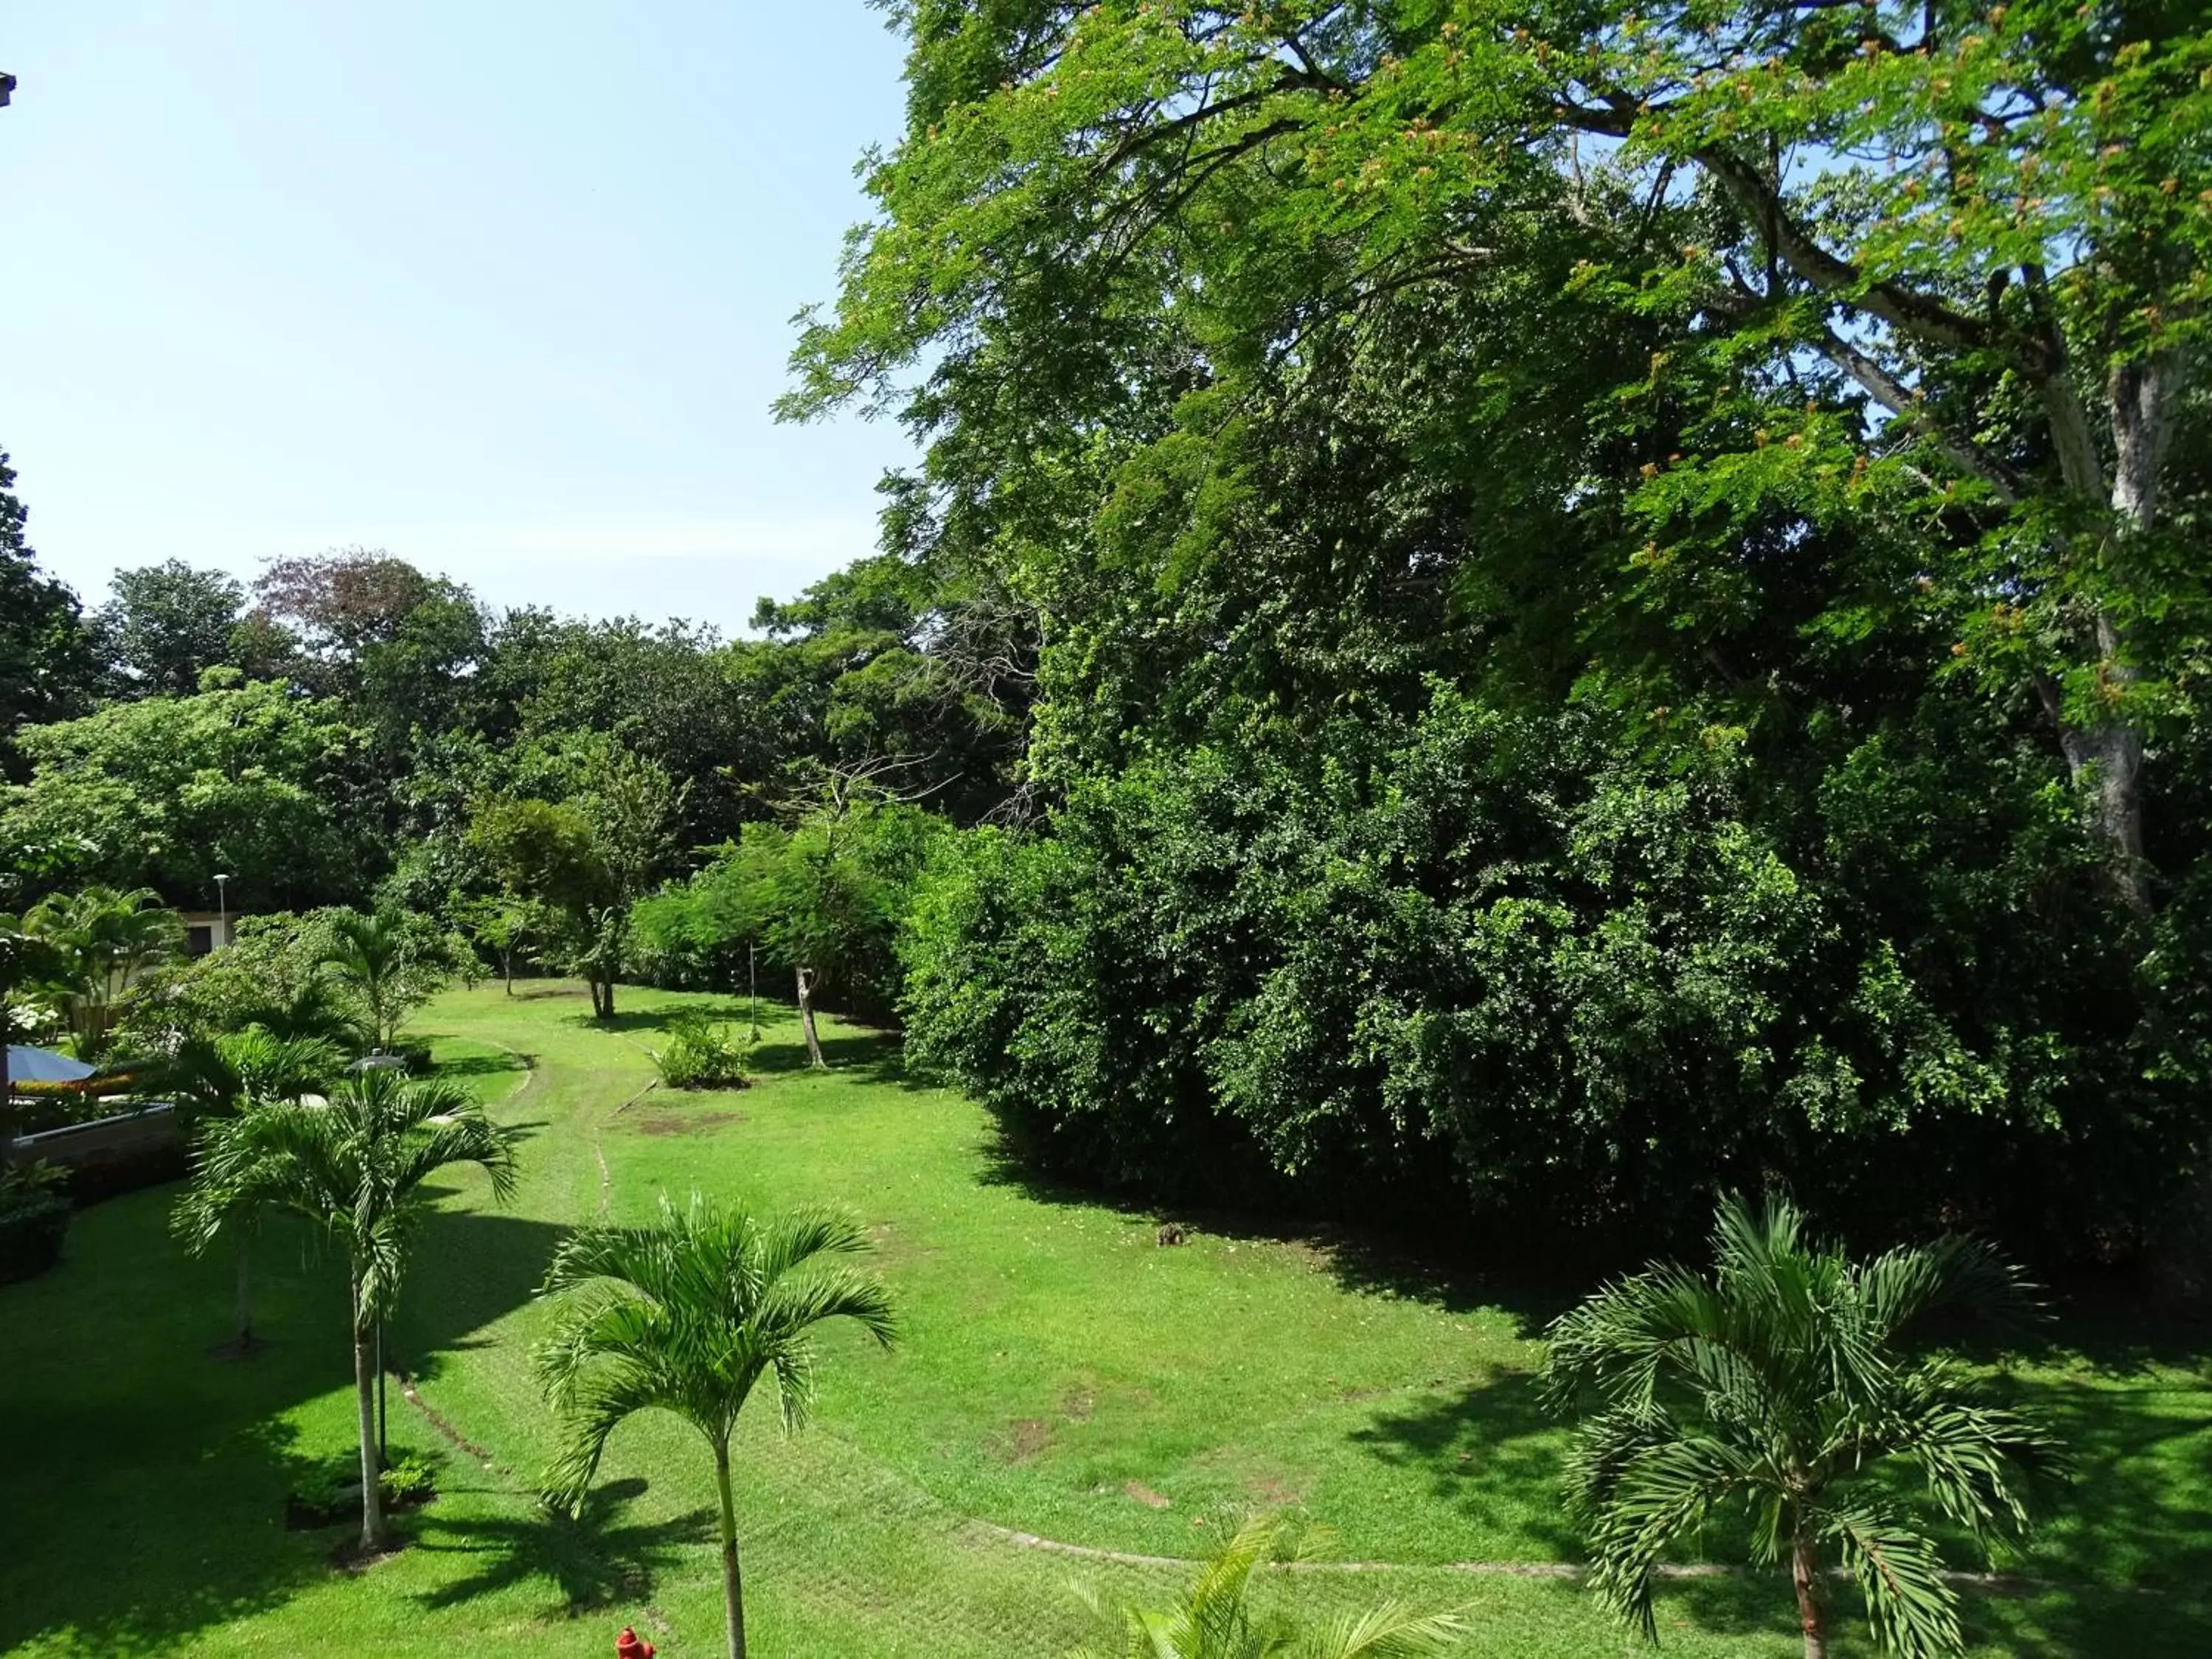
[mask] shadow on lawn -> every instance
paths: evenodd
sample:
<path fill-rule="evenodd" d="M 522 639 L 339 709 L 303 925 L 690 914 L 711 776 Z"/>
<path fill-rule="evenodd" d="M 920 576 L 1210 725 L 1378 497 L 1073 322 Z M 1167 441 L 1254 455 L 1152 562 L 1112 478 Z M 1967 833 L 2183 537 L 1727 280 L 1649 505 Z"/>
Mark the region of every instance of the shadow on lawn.
<path fill-rule="evenodd" d="M 646 1481 L 633 1478 L 598 1486 L 587 1494 L 580 1514 L 574 1517 L 538 1508 L 518 1516 L 445 1522 L 431 1515 L 416 1547 L 433 1553 L 450 1553 L 468 1558 L 468 1571 L 418 1598 L 428 1608 L 446 1608 L 535 1579 L 550 1579 L 560 1597 L 550 1611 L 556 1616 L 577 1616 L 619 1601 L 634 1606 L 651 1597 L 658 1574 L 679 1564 L 683 1547 L 714 1541 L 717 1531 L 714 1514 L 705 1508 L 655 1522 L 624 1522 L 623 1512 L 647 1490 Z"/>
<path fill-rule="evenodd" d="M 1580 1538 L 1553 1496 L 1559 1491 L 1567 1431 L 1540 1406 L 1535 1379 L 1528 1373 L 1499 1369 L 1480 1381 L 1382 1413 L 1349 1437 L 1384 1462 L 1428 1472 L 1432 1492 L 1472 1522 L 1490 1522 L 1504 1513 L 1516 1516 L 1521 1529 L 1542 1541 L 1562 1560 L 1580 1558 Z"/>
<path fill-rule="evenodd" d="M 1040 1170 L 995 1135 L 984 1144 L 981 1184 L 1011 1188 L 1039 1205 L 1108 1210 L 1150 1223 L 1174 1222 L 1187 1234 L 1292 1246 L 1312 1253 L 1340 1286 L 1358 1293 L 1423 1303 L 1455 1314 L 1498 1311 L 1512 1316 L 1522 1337 L 1535 1337 L 1587 1287 L 1542 1264 L 1482 1254 L 1433 1237 L 1217 1207 L 1161 1203 L 1077 1183 Z"/>
<path fill-rule="evenodd" d="M 0 1328 L 37 1334 L 0 1366 L 0 1419 L 18 1427 L 9 1445 L 8 1498 L 0 1510 L 0 1652 L 45 1641 L 58 1652 L 139 1652 L 179 1645 L 211 1627 L 273 1608 L 329 1576 L 332 1532 L 286 1533 L 281 1523 L 286 1499 L 306 1472 L 348 1449 L 349 1412 L 331 1404 L 351 1382 L 342 1262 L 302 1224 L 270 1224 L 256 1252 L 257 1324 L 269 1345 L 248 1363 L 218 1363 L 206 1352 L 228 1326 L 231 1264 L 228 1255 L 193 1261 L 167 1236 L 174 1187 L 116 1199 L 79 1217 L 62 1267 L 44 1278 L 0 1291 Z M 497 1213 L 433 1212 L 415 1236 L 392 1346 L 419 1365 L 463 1345 L 531 1294 L 560 1234 L 553 1225 Z M 435 1439 L 394 1397 L 391 1421 L 395 1449 Z"/>

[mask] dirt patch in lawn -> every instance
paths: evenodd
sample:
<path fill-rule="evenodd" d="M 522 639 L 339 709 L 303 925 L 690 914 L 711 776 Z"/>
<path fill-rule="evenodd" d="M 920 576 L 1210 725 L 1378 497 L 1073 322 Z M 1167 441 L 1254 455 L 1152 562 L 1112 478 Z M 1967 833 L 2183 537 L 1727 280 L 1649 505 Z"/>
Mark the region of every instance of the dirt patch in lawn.
<path fill-rule="evenodd" d="M 1133 1480 L 1125 1483 L 1123 1489 L 1125 1495 L 1157 1510 L 1165 1510 L 1173 1505 L 1170 1498 L 1140 1482 Z"/>
<path fill-rule="evenodd" d="M 1053 1426 L 1042 1419 L 1018 1419 L 990 1437 L 989 1446 L 994 1455 L 1010 1463 L 1020 1463 L 1041 1452 L 1053 1439 Z"/>
<path fill-rule="evenodd" d="M 660 1137 L 708 1134 L 726 1126 L 748 1121 L 745 1114 L 733 1112 L 661 1110 L 632 1118 L 631 1125 L 638 1133 Z"/>

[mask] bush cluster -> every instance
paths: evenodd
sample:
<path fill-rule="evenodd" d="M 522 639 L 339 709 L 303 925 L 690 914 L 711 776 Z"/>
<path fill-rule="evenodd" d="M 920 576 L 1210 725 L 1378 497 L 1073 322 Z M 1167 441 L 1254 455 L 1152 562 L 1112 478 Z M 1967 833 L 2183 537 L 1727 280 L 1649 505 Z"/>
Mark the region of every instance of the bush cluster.
<path fill-rule="evenodd" d="M 679 1017 L 670 1023 L 667 1044 L 653 1054 L 661 1084 L 671 1088 L 696 1089 L 737 1088 L 747 1085 L 751 1041 L 736 1036 L 734 1028 L 694 1014 Z"/>

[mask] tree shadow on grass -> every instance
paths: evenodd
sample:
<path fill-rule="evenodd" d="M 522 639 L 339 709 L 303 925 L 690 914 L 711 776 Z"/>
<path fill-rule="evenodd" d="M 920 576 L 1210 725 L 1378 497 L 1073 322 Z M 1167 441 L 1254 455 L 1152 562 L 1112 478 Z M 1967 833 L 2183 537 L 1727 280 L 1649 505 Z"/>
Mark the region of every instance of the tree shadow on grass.
<path fill-rule="evenodd" d="M 1186 1237 L 1203 1234 L 1243 1242 L 1288 1245 L 1310 1253 L 1341 1287 L 1355 1293 L 1421 1303 L 1457 1315 L 1498 1311 L 1511 1316 L 1522 1337 L 1535 1336 L 1576 1301 L 1587 1285 L 1542 1262 L 1510 1259 L 1435 1237 L 1223 1207 L 1172 1204 L 1083 1184 L 1040 1170 L 1002 1137 L 994 1133 L 984 1141 L 979 1184 L 1012 1189 L 1032 1202 L 1054 1206 L 1108 1210 L 1133 1219 L 1178 1225 Z"/>
<path fill-rule="evenodd" d="M 515 1051 L 503 1051 L 490 1054 L 459 1056 L 437 1061 L 432 1070 L 432 1076 L 452 1079 L 486 1076 L 524 1074 L 537 1068 L 536 1056 Z"/>
<path fill-rule="evenodd" d="M 0 1502 L 0 1652 L 43 1642 L 70 1652 L 149 1651 L 183 1644 L 210 1628 L 268 1612 L 330 1575 L 330 1534 L 284 1531 L 285 1499 L 307 1473 L 344 1453 L 350 1438 L 319 1406 L 314 1444 L 301 1443 L 299 1407 L 349 1389 L 343 1264 L 307 1227 L 278 1221 L 266 1228 L 256 1253 L 257 1322 L 269 1345 L 247 1363 L 218 1363 L 206 1351 L 228 1330 L 232 1263 L 226 1252 L 194 1261 L 168 1235 L 172 1187 L 119 1197 L 76 1218 L 62 1267 L 40 1279 L 0 1289 L 0 1329 L 9 1333 L 8 1363 L 0 1366 L 0 1419 L 15 1427 L 7 1449 L 6 1502 Z M 560 1230 L 501 1213 L 433 1212 L 416 1234 L 395 1329 L 400 1352 L 423 1359 L 462 1346 L 526 1298 L 541 1276 Z M 430 1437 L 394 1400 L 394 1445 Z"/>
<path fill-rule="evenodd" d="M 623 1513 L 647 1488 L 643 1480 L 628 1479 L 592 1488 L 576 1517 L 540 1508 L 515 1516 L 447 1522 L 432 1516 L 416 1546 L 430 1553 L 451 1553 L 468 1558 L 471 1571 L 418 1598 L 427 1608 L 444 1609 L 536 1579 L 550 1580 L 559 1595 L 550 1612 L 571 1618 L 618 1601 L 639 1604 L 651 1597 L 658 1575 L 678 1565 L 684 1547 L 712 1542 L 717 1533 L 715 1515 L 704 1508 L 657 1522 L 624 1522 Z"/>
<path fill-rule="evenodd" d="M 409 1244 L 409 1273 L 386 1334 L 386 1362 L 420 1379 L 438 1376 L 444 1356 L 483 1346 L 489 1340 L 478 1334 L 532 1298 L 567 1229 L 501 1213 L 440 1208 L 425 1214 Z M 451 1188 L 426 1188 L 426 1196 L 446 1196 Z"/>
<path fill-rule="evenodd" d="M 1428 1473 L 1431 1492 L 1471 1522 L 1490 1526 L 1506 1515 L 1559 1559 L 1579 1559 L 1582 1542 L 1558 1500 L 1567 1431 L 1542 1408 L 1533 1376 L 1498 1368 L 1482 1379 L 1382 1413 L 1348 1437 L 1385 1463 Z"/>

